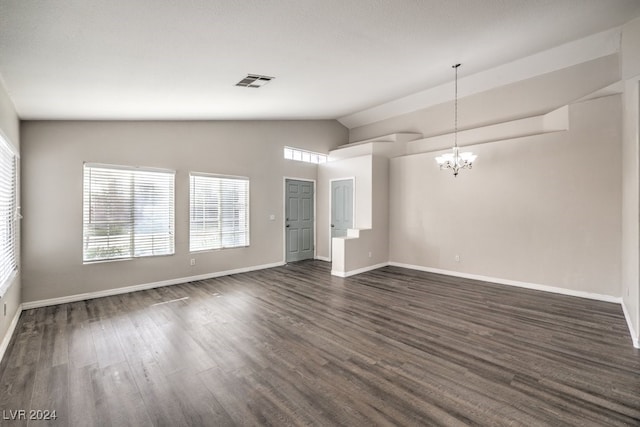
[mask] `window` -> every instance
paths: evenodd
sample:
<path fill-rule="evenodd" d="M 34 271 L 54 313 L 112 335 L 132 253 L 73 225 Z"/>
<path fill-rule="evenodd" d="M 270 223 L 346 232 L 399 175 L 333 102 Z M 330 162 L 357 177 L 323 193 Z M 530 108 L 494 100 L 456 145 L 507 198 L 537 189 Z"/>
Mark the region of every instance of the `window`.
<path fill-rule="evenodd" d="M 17 202 L 17 176 L 16 169 L 17 158 L 7 142 L 0 136 L 0 286 L 3 286 L 17 268 L 16 249 L 18 221 Z"/>
<path fill-rule="evenodd" d="M 327 155 L 319 153 L 304 150 L 290 147 L 284 147 L 284 158 L 286 159 L 305 162 L 318 164 L 327 162 Z"/>
<path fill-rule="evenodd" d="M 171 171 L 90 164 L 84 164 L 83 236 L 83 262 L 89 262 L 151 256 L 170 255 L 174 253 L 174 184 L 175 172 Z"/>
<path fill-rule="evenodd" d="M 249 246 L 249 178 L 235 177 L 226 177 L 198 174 L 190 174 L 190 251 L 196 251 Z"/>

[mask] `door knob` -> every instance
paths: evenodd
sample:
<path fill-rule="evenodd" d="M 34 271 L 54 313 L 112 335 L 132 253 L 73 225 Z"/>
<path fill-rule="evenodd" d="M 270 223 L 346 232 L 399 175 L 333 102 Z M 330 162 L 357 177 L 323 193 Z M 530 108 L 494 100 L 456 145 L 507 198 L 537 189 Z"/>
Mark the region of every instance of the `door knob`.
<path fill-rule="evenodd" d="M 333 224 L 331 224 L 331 227 L 333 228 L 336 226 Z"/>
<path fill-rule="evenodd" d="M 286 228 L 289 228 L 291 226 L 288 224 L 287 223 Z"/>

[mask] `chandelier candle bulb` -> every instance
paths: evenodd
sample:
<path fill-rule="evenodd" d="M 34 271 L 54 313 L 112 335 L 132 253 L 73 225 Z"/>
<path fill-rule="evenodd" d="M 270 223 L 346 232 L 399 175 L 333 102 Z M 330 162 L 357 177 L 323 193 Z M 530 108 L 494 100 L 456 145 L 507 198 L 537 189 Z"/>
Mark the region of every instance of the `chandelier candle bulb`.
<path fill-rule="evenodd" d="M 470 152 L 459 153 L 459 149 L 457 143 L 458 121 L 458 67 L 462 64 L 456 64 L 451 67 L 455 69 L 455 73 L 454 120 L 454 145 L 452 149 L 452 153 L 446 153 L 440 156 L 437 156 L 435 159 L 441 169 L 452 169 L 454 176 L 456 178 L 460 169 L 471 169 L 474 161 L 476 160 L 477 156 Z"/>

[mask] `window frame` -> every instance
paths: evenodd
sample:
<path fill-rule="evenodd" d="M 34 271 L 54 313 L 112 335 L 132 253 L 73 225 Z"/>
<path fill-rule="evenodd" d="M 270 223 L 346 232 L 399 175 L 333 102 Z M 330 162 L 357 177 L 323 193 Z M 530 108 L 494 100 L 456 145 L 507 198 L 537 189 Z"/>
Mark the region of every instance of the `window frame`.
<path fill-rule="evenodd" d="M 250 224 L 251 218 L 251 182 L 250 177 L 196 172 L 193 171 L 189 173 L 189 253 L 196 253 L 221 250 L 245 248 L 250 246 L 251 238 L 251 228 Z M 246 202 L 244 205 L 244 210 L 246 214 L 245 222 L 245 231 L 243 232 L 245 239 L 242 244 L 227 246 L 223 244 L 223 229 L 218 224 L 219 232 L 219 245 L 213 245 L 196 247 L 194 243 L 194 211 L 194 180 L 200 179 L 224 180 L 231 180 L 243 182 L 246 186 L 244 190 L 246 197 Z M 222 190 L 217 194 L 218 204 L 218 218 L 224 208 L 221 198 Z M 207 220 L 203 218 L 202 223 Z"/>
<path fill-rule="evenodd" d="M 85 265 L 98 263 L 130 260 L 175 255 L 175 247 L 176 239 L 175 234 L 176 226 L 175 209 L 176 194 L 175 190 L 176 184 L 176 170 L 158 168 L 83 162 L 83 172 L 82 233 L 82 261 Z M 91 215 L 91 206 L 87 206 L 87 168 L 104 169 L 112 171 L 122 171 L 123 175 L 119 179 L 127 178 L 125 173 L 130 173 L 131 184 L 130 217 L 130 223 L 129 252 L 128 256 L 118 256 L 95 258 L 87 258 L 87 232 L 86 227 L 92 223 L 91 219 L 87 219 L 87 214 Z M 153 253 L 156 249 L 152 242 L 150 249 L 152 254 L 144 254 L 136 253 L 136 236 L 142 237 L 145 233 L 136 233 L 136 222 L 136 196 L 145 196 L 156 194 L 156 193 L 135 192 L 135 177 L 137 173 L 141 178 L 145 174 L 154 174 L 152 173 L 162 174 L 170 176 L 170 184 L 165 190 L 169 192 L 169 211 L 166 219 L 169 225 L 169 230 L 167 234 L 170 238 L 169 249 L 167 253 Z"/>
<path fill-rule="evenodd" d="M 0 220 L 5 221 L 4 225 L 9 232 L 6 240 L 0 241 L 0 255 L 4 255 L 4 249 L 8 248 L 7 257 L 0 260 L 0 298 L 2 298 L 13 282 L 20 268 L 19 251 L 20 221 L 21 217 L 19 203 L 19 154 L 8 138 L 0 131 L 0 149 L 5 152 L 0 154 L 4 157 L 9 159 L 10 167 L 7 176 L 10 178 L 6 187 L 9 190 L 7 194 L 9 202 L 0 213 Z M 0 189 L 4 186 L 0 184 Z"/>
<path fill-rule="evenodd" d="M 322 164 L 328 162 L 329 156 L 326 154 L 303 149 L 289 146 L 284 146 L 283 151 L 283 156 L 285 160 L 290 160 L 298 162 L 314 164 Z"/>

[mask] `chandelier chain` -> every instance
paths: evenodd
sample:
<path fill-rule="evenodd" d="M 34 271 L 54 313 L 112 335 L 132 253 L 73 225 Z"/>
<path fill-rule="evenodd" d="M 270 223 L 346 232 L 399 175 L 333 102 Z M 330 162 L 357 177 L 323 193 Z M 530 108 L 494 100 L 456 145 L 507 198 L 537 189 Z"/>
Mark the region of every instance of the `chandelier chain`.
<path fill-rule="evenodd" d="M 458 119 L 458 67 L 462 64 L 457 64 L 452 66 L 455 70 L 455 85 L 454 108 L 454 147 L 458 148 L 457 147 Z"/>

